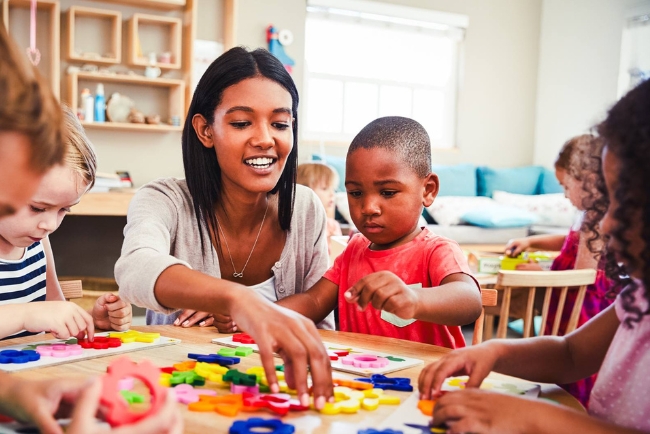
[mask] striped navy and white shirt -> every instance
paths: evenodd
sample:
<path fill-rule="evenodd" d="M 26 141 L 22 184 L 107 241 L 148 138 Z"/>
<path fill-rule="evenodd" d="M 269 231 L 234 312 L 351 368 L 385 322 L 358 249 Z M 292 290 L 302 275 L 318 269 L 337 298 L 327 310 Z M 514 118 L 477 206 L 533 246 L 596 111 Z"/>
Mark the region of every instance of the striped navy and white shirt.
<path fill-rule="evenodd" d="M 0 259 L 0 305 L 24 303 L 36 301 L 45 301 L 46 295 L 46 261 L 43 247 L 40 241 L 33 244 L 26 249 L 21 259 L 15 260 Z M 6 337 L 5 339 L 25 336 L 37 334 L 23 330 L 15 334 Z"/>

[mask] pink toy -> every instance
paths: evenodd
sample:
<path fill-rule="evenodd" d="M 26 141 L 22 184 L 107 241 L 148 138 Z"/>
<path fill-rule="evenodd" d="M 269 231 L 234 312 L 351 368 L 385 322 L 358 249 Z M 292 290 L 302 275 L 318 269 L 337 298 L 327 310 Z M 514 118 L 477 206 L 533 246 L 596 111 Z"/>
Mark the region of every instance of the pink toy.
<path fill-rule="evenodd" d="M 196 389 L 192 386 L 188 384 L 180 384 L 174 388 L 174 393 L 175 391 L 177 401 L 186 405 L 191 403 L 198 402 L 200 395 L 204 395 L 215 396 L 216 392 L 212 390 L 206 389 Z"/>
<path fill-rule="evenodd" d="M 135 381 L 133 377 L 127 377 L 118 381 L 118 386 L 119 390 L 132 390 L 134 386 Z"/>
<path fill-rule="evenodd" d="M 250 393 L 251 394 L 259 394 L 259 385 L 249 386 L 243 385 L 239 385 L 232 383 L 231 384 L 231 393 L 236 394 Z"/>
<path fill-rule="evenodd" d="M 36 351 L 42 356 L 58 357 L 60 358 L 72 356 L 79 355 L 83 353 L 83 349 L 80 345 L 76 344 L 63 344 L 44 345 L 40 345 L 36 347 Z"/>
<path fill-rule="evenodd" d="M 358 355 L 350 355 L 339 359 L 342 364 L 347 365 L 351 365 L 358 368 L 379 368 L 387 366 L 389 364 L 389 360 L 385 358 L 369 354 L 360 354 Z"/>
<path fill-rule="evenodd" d="M 126 357 L 113 360 L 107 369 L 107 374 L 102 378 L 103 386 L 101 402 L 107 409 L 104 419 L 112 426 L 118 426 L 133 423 L 158 411 L 164 403 L 166 390 L 159 386 L 160 370 L 150 362 L 146 360 L 136 364 Z M 122 398 L 119 392 L 119 381 L 129 377 L 140 380 L 149 389 L 151 398 L 149 410 L 136 413 L 130 411 L 128 403 Z"/>

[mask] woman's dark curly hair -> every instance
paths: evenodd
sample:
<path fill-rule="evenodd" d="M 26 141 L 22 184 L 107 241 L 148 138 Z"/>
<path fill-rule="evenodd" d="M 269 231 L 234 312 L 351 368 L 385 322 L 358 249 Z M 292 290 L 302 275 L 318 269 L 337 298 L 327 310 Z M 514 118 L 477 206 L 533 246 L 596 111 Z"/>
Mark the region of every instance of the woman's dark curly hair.
<path fill-rule="evenodd" d="M 648 306 L 644 311 L 634 301 L 636 284 L 632 280 L 630 289 L 621 293 L 624 310 L 630 314 L 624 323 L 629 327 L 641 321 L 645 315 L 650 315 L 650 199 L 648 193 L 650 182 L 650 80 L 646 80 L 628 93 L 611 108 L 606 119 L 596 127 L 607 147 L 607 152 L 615 156 L 618 163 L 618 182 L 614 191 L 606 192 L 619 203 L 612 216 L 616 224 L 609 236 L 614 237 L 619 247 L 616 253 L 625 262 L 628 275 L 640 274 L 644 286 L 643 294 Z M 640 236 L 643 247 L 639 258 L 632 255 L 628 229 L 641 225 Z"/>

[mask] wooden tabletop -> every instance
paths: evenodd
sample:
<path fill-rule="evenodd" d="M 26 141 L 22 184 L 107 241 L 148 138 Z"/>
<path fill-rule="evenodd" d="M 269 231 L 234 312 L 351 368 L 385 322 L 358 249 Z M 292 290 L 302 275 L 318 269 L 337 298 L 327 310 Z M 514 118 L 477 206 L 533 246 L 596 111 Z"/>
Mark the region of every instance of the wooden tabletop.
<path fill-rule="evenodd" d="M 135 193 L 133 189 L 125 189 L 122 191 L 117 191 L 90 193 L 83 195 L 81 201 L 71 209 L 71 215 L 102 216 L 126 216 L 128 211 L 129 204 Z"/>
<path fill-rule="evenodd" d="M 382 426 L 390 420 L 392 429 L 404 429 L 403 425 L 395 425 L 393 421 L 402 419 L 400 415 L 415 411 L 417 400 L 413 393 L 387 391 L 387 393 L 400 396 L 403 401 L 410 400 L 401 406 L 381 406 L 375 411 L 360 410 L 357 414 L 326 416 L 313 411 L 291 413 L 282 420 L 296 425 L 296 433 L 310 433 L 317 434 L 351 432 L 357 433 L 357 429 Z M 218 333 L 215 328 L 201 328 L 195 327 L 187 329 L 171 326 L 144 326 L 133 328 L 139 331 L 158 332 L 163 336 L 176 338 L 182 340 L 179 344 L 136 351 L 126 354 L 133 360 L 137 362 L 147 358 L 161 367 L 187 360 L 187 353 L 216 353 L 220 347 L 211 343 L 211 339 L 226 336 Z M 440 347 L 389 338 L 351 333 L 327 331 L 319 331 L 324 341 L 392 354 L 422 359 L 427 364 L 438 359 L 450 350 Z M 65 376 L 80 376 L 99 375 L 105 372 L 109 363 L 121 355 L 117 355 L 18 372 L 13 375 L 34 379 L 44 379 Z M 203 413 L 191 412 L 183 405 L 186 433 L 202 434 L 206 432 L 226 433 L 234 420 L 214 413 Z M 554 385 L 542 385 L 542 396 L 581 410 L 581 405 L 564 390 Z M 2 341 L 0 347 L 10 345 L 51 339 L 50 334 Z M 417 380 L 423 366 L 406 369 L 390 375 L 411 378 L 417 391 Z M 244 371 L 248 368 L 261 365 L 258 354 L 242 358 L 237 368 Z M 240 413 L 237 419 L 246 419 L 250 417 L 273 417 L 263 411 L 258 413 Z M 492 373 L 489 378 L 519 382 L 524 381 Z M 349 378 L 355 377 L 334 371 L 334 377 Z M 220 395 L 224 389 L 216 389 Z M 282 361 L 277 359 L 278 365 Z"/>

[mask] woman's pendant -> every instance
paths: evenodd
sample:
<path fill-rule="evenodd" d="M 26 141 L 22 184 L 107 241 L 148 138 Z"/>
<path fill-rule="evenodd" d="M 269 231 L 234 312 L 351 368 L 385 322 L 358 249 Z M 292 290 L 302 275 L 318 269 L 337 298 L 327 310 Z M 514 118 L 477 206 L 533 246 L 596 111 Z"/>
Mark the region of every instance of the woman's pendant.
<path fill-rule="evenodd" d="M 243 272 L 234 272 L 233 275 L 233 277 L 239 278 L 243 278 Z"/>

